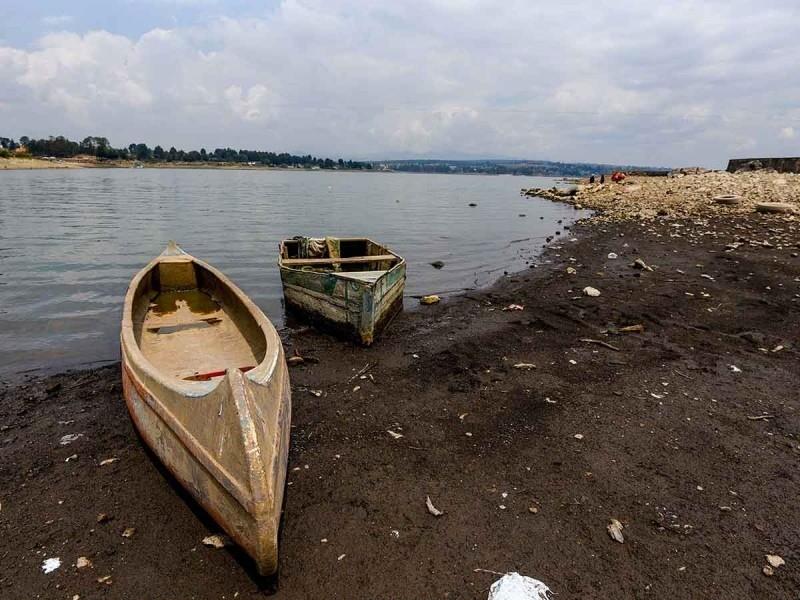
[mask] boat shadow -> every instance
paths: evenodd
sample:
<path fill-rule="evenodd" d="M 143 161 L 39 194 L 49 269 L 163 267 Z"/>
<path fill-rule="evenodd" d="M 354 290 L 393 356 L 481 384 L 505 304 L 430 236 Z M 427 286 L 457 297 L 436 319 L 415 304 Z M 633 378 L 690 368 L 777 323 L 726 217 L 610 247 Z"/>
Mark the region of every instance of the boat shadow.
<path fill-rule="evenodd" d="M 152 464 L 172 490 L 189 508 L 209 534 L 222 531 L 218 524 L 178 481 L 153 452 L 145 442 L 134 426 L 134 430 L 143 450 Z M 280 562 L 277 573 L 270 576 L 263 576 L 259 574 L 256 564 L 250 556 L 234 542 L 224 548 L 236 561 L 251 580 L 258 588 L 260 593 L 266 596 L 274 595 L 279 591 L 280 569 Z M 282 511 L 278 532 L 278 539 L 281 540 L 284 524 L 284 515 Z"/>

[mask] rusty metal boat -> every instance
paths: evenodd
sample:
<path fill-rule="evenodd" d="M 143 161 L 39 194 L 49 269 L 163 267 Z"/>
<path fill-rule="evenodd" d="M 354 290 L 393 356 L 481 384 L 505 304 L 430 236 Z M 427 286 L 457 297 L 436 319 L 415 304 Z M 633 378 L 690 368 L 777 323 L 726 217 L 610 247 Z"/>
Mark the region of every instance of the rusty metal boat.
<path fill-rule="evenodd" d="M 366 238 L 315 238 L 298 237 L 281 241 L 279 251 L 279 266 L 285 301 L 287 309 L 323 326 L 352 336 L 365 345 L 371 345 L 375 338 L 402 309 L 406 270 L 405 260 L 385 246 Z"/>
<path fill-rule="evenodd" d="M 278 533 L 285 483 L 291 409 L 289 377 L 282 346 L 276 330 L 259 308 L 221 272 L 171 243 L 164 252 L 142 269 L 133 279 L 125 296 L 121 333 L 122 375 L 124 396 L 133 421 L 144 441 L 188 492 L 211 515 L 226 533 L 253 558 L 261 575 L 273 574 L 277 569 Z"/>

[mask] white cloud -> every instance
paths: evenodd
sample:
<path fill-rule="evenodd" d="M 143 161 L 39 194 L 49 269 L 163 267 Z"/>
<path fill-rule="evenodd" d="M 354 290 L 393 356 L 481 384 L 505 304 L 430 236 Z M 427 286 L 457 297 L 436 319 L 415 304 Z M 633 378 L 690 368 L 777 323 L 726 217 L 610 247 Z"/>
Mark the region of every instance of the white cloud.
<path fill-rule="evenodd" d="M 102 134 L 120 145 L 135 141 L 190 147 L 224 145 L 352 156 L 389 156 L 395 154 L 475 154 L 659 164 L 723 164 L 730 154 L 746 150 L 767 155 L 782 148 L 769 130 L 788 140 L 786 122 L 800 118 L 795 108 L 800 92 L 800 45 L 795 30 L 800 8 L 793 0 L 767 0 L 757 7 L 744 0 L 684 0 L 654 7 L 630 0 L 576 0 L 566 5 L 513 0 L 502 3 L 409 0 L 401 3 L 354 0 L 284 0 L 276 9 L 257 18 L 220 17 L 194 25 L 151 30 L 135 39 L 103 31 L 43 35 L 33 49 L 0 48 L 0 78 L 6 87 L 0 99 L 0 121 L 17 125 L 3 135 Z M 150 0 L 175 3 L 207 0 Z"/>
<path fill-rule="evenodd" d="M 796 136 L 796 130 L 792 127 L 785 127 L 780 130 L 780 135 L 779 133 L 780 138 L 787 140 L 793 140 Z"/>

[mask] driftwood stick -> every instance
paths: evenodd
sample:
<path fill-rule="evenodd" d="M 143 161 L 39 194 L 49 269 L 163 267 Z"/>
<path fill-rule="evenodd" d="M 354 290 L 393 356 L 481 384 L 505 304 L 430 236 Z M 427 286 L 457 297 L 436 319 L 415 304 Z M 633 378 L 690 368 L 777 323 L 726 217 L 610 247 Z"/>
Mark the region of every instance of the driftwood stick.
<path fill-rule="evenodd" d="M 619 348 L 601 340 L 597 340 L 588 338 L 582 338 L 579 340 L 586 343 L 597 344 L 617 352 L 621 351 Z"/>

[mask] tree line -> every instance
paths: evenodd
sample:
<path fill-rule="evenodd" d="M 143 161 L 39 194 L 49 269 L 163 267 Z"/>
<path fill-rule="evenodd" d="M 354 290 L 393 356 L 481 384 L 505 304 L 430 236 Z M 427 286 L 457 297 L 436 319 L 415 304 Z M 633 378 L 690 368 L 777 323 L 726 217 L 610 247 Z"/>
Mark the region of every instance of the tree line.
<path fill-rule="evenodd" d="M 227 148 L 217 148 L 210 152 L 205 149 L 185 151 L 171 146 L 168 150 L 159 145 L 151 148 L 146 143 L 132 143 L 123 148 L 114 148 L 105 137 L 90 136 L 79 142 L 70 140 L 63 136 L 51 136 L 46 139 L 33 139 L 27 136 L 21 136 L 18 142 L 11 138 L 0 137 L 0 156 L 23 152 L 35 157 L 71 158 L 80 155 L 90 155 L 102 160 L 125 160 L 200 163 L 204 162 L 233 163 L 248 163 L 266 166 L 291 166 L 309 168 L 317 167 L 324 169 L 372 169 L 371 163 L 340 159 L 323 158 L 310 155 L 301 156 L 285 153 Z"/>

